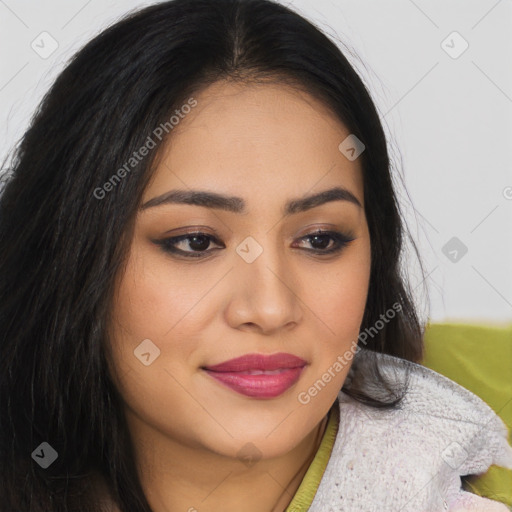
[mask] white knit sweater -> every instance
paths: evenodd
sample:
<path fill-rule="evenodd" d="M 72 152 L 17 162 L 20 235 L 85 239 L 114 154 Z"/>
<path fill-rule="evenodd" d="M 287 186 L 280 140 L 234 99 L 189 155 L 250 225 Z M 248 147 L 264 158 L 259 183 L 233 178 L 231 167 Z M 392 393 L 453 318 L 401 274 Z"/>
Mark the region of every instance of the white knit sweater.
<path fill-rule="evenodd" d="M 512 447 L 508 444 L 506 426 L 487 404 L 471 392 L 447 378 L 427 368 L 393 357 L 380 355 L 385 372 L 389 376 L 403 376 L 407 366 L 411 369 L 409 389 L 400 409 L 385 410 L 363 405 L 341 392 L 338 397 L 340 409 L 340 423 L 332 453 L 309 512 L 451 512 L 467 510 L 498 512 L 509 510 L 504 504 L 461 490 L 461 475 L 482 474 L 493 464 L 512 469 Z"/>

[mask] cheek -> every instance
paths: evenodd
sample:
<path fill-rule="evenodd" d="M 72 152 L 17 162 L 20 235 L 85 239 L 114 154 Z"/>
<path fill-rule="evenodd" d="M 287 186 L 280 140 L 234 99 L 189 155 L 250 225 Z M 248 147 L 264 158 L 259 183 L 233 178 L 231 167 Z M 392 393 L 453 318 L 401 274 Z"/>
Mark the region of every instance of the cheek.
<path fill-rule="evenodd" d="M 169 273 L 169 265 L 165 265 L 165 259 L 154 259 L 134 244 L 125 272 L 120 280 L 115 299 L 109 338 L 112 349 L 113 363 L 119 386 L 123 388 L 122 394 L 129 402 L 131 394 L 147 406 L 151 404 L 155 393 L 150 390 L 158 389 L 163 381 L 169 380 L 169 375 L 163 372 L 167 370 L 174 374 L 173 360 L 181 360 L 188 358 L 195 349 L 194 336 L 185 337 L 175 336 L 188 312 L 192 308 L 196 290 L 200 293 L 199 286 L 189 280 L 185 289 L 178 273 Z M 169 340 L 173 340 L 171 348 Z"/>
<path fill-rule="evenodd" d="M 145 248 L 133 247 L 126 271 L 119 286 L 114 309 L 113 320 L 125 345 L 124 349 L 128 350 L 124 341 L 128 336 L 135 344 L 147 338 L 154 340 L 158 344 L 163 344 L 162 349 L 166 348 L 164 340 L 176 339 L 175 333 L 179 332 L 195 312 L 195 308 L 203 296 L 209 281 L 215 282 L 216 274 L 208 276 L 201 275 L 197 272 L 179 272 L 162 257 Z M 180 347 L 179 342 L 172 344 L 175 353 L 185 348 L 189 350 L 194 347 L 189 339 L 186 346 Z"/>
<path fill-rule="evenodd" d="M 308 286 L 311 291 L 307 300 L 313 305 L 313 314 L 321 320 L 317 323 L 319 330 L 314 347 L 313 358 L 315 362 L 306 381 L 307 386 L 301 390 L 303 394 L 299 396 L 301 403 L 306 404 L 310 400 L 315 403 L 332 400 L 341 388 L 352 363 L 356 348 L 366 304 L 371 264 L 369 239 L 364 239 L 341 259 L 335 271 L 326 276 L 317 272 L 315 282 L 311 281 Z"/>
<path fill-rule="evenodd" d="M 322 319 L 331 334 L 337 339 L 337 344 L 346 342 L 349 335 L 357 334 L 364 314 L 369 283 L 370 269 L 369 243 L 365 240 L 360 240 L 359 245 L 342 259 L 334 272 L 326 274 L 316 273 L 308 285 L 310 291 L 310 303 L 314 305 L 314 311 L 317 316 Z"/>
<path fill-rule="evenodd" d="M 181 435 L 187 430 L 187 407 L 191 407 L 183 386 L 190 378 L 186 362 L 191 360 L 200 346 L 201 325 L 194 313 L 194 306 L 204 294 L 207 279 L 199 280 L 193 276 L 169 270 L 171 266 L 162 258 L 156 258 L 148 251 L 134 245 L 124 274 L 120 280 L 116 295 L 109 337 L 112 350 L 111 366 L 117 387 L 127 407 L 151 422 Z M 147 352 L 150 357 L 143 357 Z"/>

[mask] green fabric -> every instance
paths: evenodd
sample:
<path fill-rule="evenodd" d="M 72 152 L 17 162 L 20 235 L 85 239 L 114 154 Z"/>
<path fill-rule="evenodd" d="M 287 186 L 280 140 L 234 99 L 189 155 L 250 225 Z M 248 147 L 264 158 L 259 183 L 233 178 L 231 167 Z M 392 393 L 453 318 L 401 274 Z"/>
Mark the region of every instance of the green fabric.
<path fill-rule="evenodd" d="M 338 430 L 339 422 L 339 405 L 337 399 L 330 410 L 328 422 L 318 450 L 291 502 L 284 512 L 307 512 L 314 498 L 327 465 L 332 451 Z"/>
<path fill-rule="evenodd" d="M 492 327 L 488 326 L 447 323 L 448 324 L 428 324 L 425 333 L 425 355 L 422 364 L 453 380 L 483 399 L 502 419 L 509 429 L 509 441 L 512 445 L 512 324 L 507 327 Z M 284 512 L 307 512 L 314 498 L 331 454 L 339 426 L 339 408 L 337 400 L 330 412 L 328 423 L 319 448 L 294 497 Z M 512 470 L 491 466 L 485 475 L 467 477 L 463 479 L 463 488 L 468 491 L 512 506 Z"/>
<path fill-rule="evenodd" d="M 484 400 L 502 419 L 509 429 L 509 441 L 512 445 L 512 325 L 501 327 L 447 323 L 445 324 L 428 324 L 425 333 L 425 355 L 422 364 L 458 383 Z M 512 470 L 491 466 L 485 475 L 465 477 L 463 488 L 478 495 L 500 501 L 512 507 Z"/>

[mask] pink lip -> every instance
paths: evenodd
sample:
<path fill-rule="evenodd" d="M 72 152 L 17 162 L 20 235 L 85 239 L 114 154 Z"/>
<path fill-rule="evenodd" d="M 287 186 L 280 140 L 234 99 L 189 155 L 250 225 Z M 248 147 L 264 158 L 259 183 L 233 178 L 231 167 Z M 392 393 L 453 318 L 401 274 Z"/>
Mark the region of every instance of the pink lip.
<path fill-rule="evenodd" d="M 288 353 L 280 353 L 272 355 L 250 354 L 215 365 L 202 368 L 205 372 L 226 386 L 243 395 L 258 398 L 273 398 L 279 396 L 292 386 L 299 378 L 302 371 L 307 364 L 305 360 Z"/>

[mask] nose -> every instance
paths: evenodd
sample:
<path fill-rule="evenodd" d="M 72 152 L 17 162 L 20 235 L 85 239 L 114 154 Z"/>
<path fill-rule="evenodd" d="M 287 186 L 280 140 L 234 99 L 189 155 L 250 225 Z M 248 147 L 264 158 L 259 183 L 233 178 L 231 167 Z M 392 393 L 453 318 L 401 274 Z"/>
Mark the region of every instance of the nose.
<path fill-rule="evenodd" d="M 231 286 L 230 301 L 225 312 L 227 321 L 231 327 L 244 330 L 258 332 L 262 334 L 271 334 L 282 329 L 291 329 L 301 321 L 303 313 L 298 276 L 294 275 L 293 266 L 285 261 L 286 257 L 282 249 L 268 247 L 263 247 L 263 252 L 253 261 L 249 263 L 237 255 L 235 259 L 235 266 L 231 274 Z"/>

